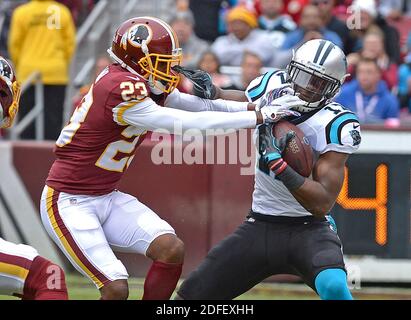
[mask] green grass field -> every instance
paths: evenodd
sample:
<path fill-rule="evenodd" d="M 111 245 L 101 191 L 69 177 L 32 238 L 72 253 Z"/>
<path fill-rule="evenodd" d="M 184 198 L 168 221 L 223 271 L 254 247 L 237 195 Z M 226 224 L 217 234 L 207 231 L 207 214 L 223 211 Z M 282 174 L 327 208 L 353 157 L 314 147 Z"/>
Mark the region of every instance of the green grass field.
<path fill-rule="evenodd" d="M 237 298 L 240 300 L 318 300 L 317 295 L 309 288 L 302 284 L 267 283 L 263 283 L 258 285 L 246 293 Z M 99 299 L 99 292 L 89 280 L 77 274 L 70 274 L 66 276 L 69 293 L 69 298 L 75 300 L 94 300 Z M 379 300 L 398 299 L 402 300 L 404 299 L 411 300 L 411 289 L 389 288 L 372 288 L 368 287 L 352 291 L 355 299 Z M 129 299 L 133 300 L 142 298 L 144 278 L 131 278 L 129 281 L 130 295 Z M 16 299 L 16 298 L 5 296 L 0 296 L 0 300 Z"/>

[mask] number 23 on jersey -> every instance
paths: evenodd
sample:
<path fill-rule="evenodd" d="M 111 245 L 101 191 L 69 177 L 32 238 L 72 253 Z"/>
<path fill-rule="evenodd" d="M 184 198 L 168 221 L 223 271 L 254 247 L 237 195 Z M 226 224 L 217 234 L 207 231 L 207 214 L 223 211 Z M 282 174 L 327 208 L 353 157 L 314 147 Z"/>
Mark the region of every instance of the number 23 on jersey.
<path fill-rule="evenodd" d="M 95 165 L 105 170 L 117 172 L 123 172 L 130 164 L 134 156 L 130 155 L 134 150 L 139 140 L 147 130 L 132 126 L 127 126 L 121 133 L 122 136 L 128 139 L 135 137 L 133 141 L 130 142 L 122 139 L 109 143 L 101 155 L 96 162 Z M 77 107 L 72 116 L 69 123 L 62 131 L 56 143 L 57 147 L 63 147 L 66 145 L 70 144 L 75 134 L 85 120 L 93 102 L 93 86 L 92 86 L 79 107 Z M 119 86 L 122 90 L 121 97 L 126 101 L 137 98 L 134 88 L 141 93 L 137 97 L 142 100 L 144 94 L 148 94 L 140 88 L 141 83 L 136 83 L 135 85 L 131 82 L 124 82 Z M 117 161 L 115 158 L 118 153 L 122 153 L 126 155 Z"/>

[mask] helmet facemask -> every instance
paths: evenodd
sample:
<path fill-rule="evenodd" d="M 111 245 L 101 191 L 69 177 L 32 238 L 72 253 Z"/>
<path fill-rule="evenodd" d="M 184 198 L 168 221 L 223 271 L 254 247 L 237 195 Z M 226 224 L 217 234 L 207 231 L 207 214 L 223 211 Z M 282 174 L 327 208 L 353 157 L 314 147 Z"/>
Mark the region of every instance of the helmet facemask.
<path fill-rule="evenodd" d="M 9 108 L 9 120 L 7 121 L 6 128 L 11 127 L 14 121 L 18 111 L 19 107 L 20 97 L 21 93 L 21 89 L 20 85 L 16 80 L 13 84 L 13 102 L 11 106 Z"/>
<path fill-rule="evenodd" d="M 18 111 L 19 105 L 20 95 L 21 91 L 19 83 L 16 81 L 13 82 L 8 78 L 4 76 L 0 75 L 0 80 L 5 84 L 0 90 L 0 106 L 2 113 L 0 120 L 0 128 L 7 128 L 11 127 Z M 3 113 L 7 110 L 6 114 Z M 7 98 L 10 96 L 11 94 L 11 98 Z M 3 107 L 7 109 L 5 111 Z"/>
<path fill-rule="evenodd" d="M 182 57 L 182 49 L 178 48 L 174 50 L 171 55 L 163 54 L 149 53 L 148 48 L 144 40 L 141 48 L 145 54 L 145 57 L 141 58 L 138 63 L 142 70 L 146 72 L 149 77 L 150 84 L 159 90 L 163 92 L 168 93 L 172 92 L 177 86 L 180 80 L 180 75 L 173 72 L 172 67 L 181 63 Z"/>
<path fill-rule="evenodd" d="M 307 112 L 322 107 L 326 102 L 334 97 L 338 92 L 342 84 L 340 81 L 324 74 L 309 67 L 292 60 L 288 67 L 288 71 L 290 79 L 295 91 L 299 96 L 300 99 L 306 102 L 306 104 L 298 108 L 298 111 Z"/>

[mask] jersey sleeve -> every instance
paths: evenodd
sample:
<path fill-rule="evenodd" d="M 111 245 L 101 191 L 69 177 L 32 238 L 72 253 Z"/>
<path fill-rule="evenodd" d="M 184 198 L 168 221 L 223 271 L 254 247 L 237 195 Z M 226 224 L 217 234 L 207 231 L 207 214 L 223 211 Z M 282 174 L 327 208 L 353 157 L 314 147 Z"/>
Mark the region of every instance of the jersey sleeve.
<path fill-rule="evenodd" d="M 185 130 L 196 129 L 200 131 L 200 134 L 207 133 L 206 130 L 211 129 L 231 129 L 254 128 L 256 124 L 256 113 L 252 111 L 238 112 L 233 113 L 209 111 L 197 112 L 191 112 L 158 106 L 154 101 L 148 99 L 135 105 L 130 104 L 119 111 L 117 118 L 128 125 L 140 127 L 150 131 L 158 129 L 163 129 L 172 134 L 182 134 Z"/>
<path fill-rule="evenodd" d="M 329 151 L 334 151 L 344 153 L 351 154 L 357 151 L 361 142 L 361 133 L 360 124 L 357 117 L 354 113 L 347 111 L 337 116 L 330 121 L 325 128 L 325 138 L 317 140 L 317 149 L 322 154 Z"/>
<path fill-rule="evenodd" d="M 275 71 L 270 71 L 259 77 L 253 80 L 246 89 L 245 94 L 248 100 L 253 103 L 258 104 L 259 100 L 269 91 L 283 87 L 289 84 L 287 81 L 288 77 L 286 72 L 283 70 L 277 70 Z"/>
<path fill-rule="evenodd" d="M 122 126 L 130 125 L 123 119 L 123 115 L 127 109 L 139 107 L 143 108 L 148 105 L 154 103 L 150 96 L 150 90 L 146 80 L 130 73 L 130 74 L 114 77 L 110 83 L 111 89 L 106 102 L 106 112 L 109 112 L 114 122 Z"/>

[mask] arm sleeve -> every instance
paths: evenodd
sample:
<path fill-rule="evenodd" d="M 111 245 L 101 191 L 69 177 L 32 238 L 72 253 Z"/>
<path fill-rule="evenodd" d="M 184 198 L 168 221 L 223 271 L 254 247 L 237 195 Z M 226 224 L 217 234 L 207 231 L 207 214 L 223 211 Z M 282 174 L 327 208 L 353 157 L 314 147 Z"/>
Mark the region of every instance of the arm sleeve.
<path fill-rule="evenodd" d="M 194 112 L 209 111 L 230 112 L 234 112 L 247 111 L 248 102 L 241 102 L 224 100 L 220 99 L 214 100 L 203 99 L 196 96 L 184 93 L 181 93 L 178 89 L 174 89 L 172 93 L 168 96 L 165 102 L 165 107 L 182 110 Z"/>
<path fill-rule="evenodd" d="M 130 101 L 125 104 L 121 104 L 113 109 L 113 117 L 114 121 L 121 125 L 131 125 L 141 127 L 151 131 L 158 129 L 163 129 L 173 134 L 180 134 L 189 129 L 197 129 L 203 131 L 200 133 L 209 133 L 204 130 L 211 129 L 230 129 L 253 128 L 256 126 L 256 113 L 252 111 L 231 113 L 221 112 L 212 112 L 208 111 L 200 112 L 190 112 L 162 107 L 158 106 L 151 98 L 147 98 L 143 101 L 134 103 Z"/>

